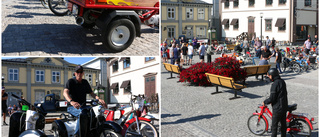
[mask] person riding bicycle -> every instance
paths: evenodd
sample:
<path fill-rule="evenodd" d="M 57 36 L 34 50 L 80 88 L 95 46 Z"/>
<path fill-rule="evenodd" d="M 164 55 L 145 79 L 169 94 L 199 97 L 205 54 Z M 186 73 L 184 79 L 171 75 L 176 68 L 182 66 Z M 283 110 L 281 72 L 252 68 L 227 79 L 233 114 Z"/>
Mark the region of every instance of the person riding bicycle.
<path fill-rule="evenodd" d="M 77 125 L 74 133 L 74 137 L 78 137 L 80 133 L 79 132 L 80 124 L 79 120 L 80 118 L 80 114 L 82 110 L 88 108 L 86 105 L 86 94 L 90 94 L 93 98 L 98 99 L 100 103 L 102 103 L 103 106 L 107 108 L 107 107 L 106 103 L 95 94 L 93 92 L 87 80 L 83 79 L 82 78 L 84 74 L 82 65 L 81 67 L 80 65 L 76 66 L 74 74 L 76 78 L 72 78 L 67 81 L 63 94 L 66 99 L 70 104 L 72 106 L 68 106 L 67 111 L 68 112 L 74 116 L 78 118 L 77 121 Z"/>
<path fill-rule="evenodd" d="M 270 90 L 270 97 L 263 102 L 263 105 L 271 104 L 272 106 L 273 112 L 272 121 L 272 125 L 271 129 L 272 133 L 271 137 L 275 137 L 277 136 L 278 122 L 282 123 L 281 124 L 281 137 L 286 137 L 286 114 L 288 107 L 287 90 L 285 81 L 279 76 L 279 73 L 277 69 L 275 68 L 271 68 L 267 73 L 267 75 L 273 83 Z"/>

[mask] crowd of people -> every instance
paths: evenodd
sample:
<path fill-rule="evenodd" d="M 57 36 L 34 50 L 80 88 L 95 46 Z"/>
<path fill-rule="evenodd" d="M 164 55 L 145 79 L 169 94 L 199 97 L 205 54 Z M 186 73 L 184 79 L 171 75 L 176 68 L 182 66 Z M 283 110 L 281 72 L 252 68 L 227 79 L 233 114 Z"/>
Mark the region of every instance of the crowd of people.
<path fill-rule="evenodd" d="M 206 55 L 207 57 L 207 62 L 212 62 L 211 55 L 221 52 L 225 51 L 225 46 L 231 44 L 235 44 L 234 51 L 235 53 L 244 55 L 249 54 L 254 54 L 254 57 L 259 58 L 259 65 L 266 65 L 270 63 L 270 58 L 274 57 L 274 63 L 276 64 L 276 68 L 279 70 L 280 74 L 282 73 L 280 69 L 280 64 L 283 58 L 281 53 L 279 47 L 276 47 L 276 42 L 275 38 L 270 39 L 267 35 L 265 41 L 259 40 L 259 37 L 253 37 L 251 41 L 246 38 L 242 39 L 235 39 L 229 40 L 227 37 L 223 43 L 224 44 L 219 43 L 216 41 L 209 45 L 205 42 L 199 42 L 195 36 L 193 39 L 185 40 L 184 36 L 176 40 L 174 37 L 169 43 L 166 38 L 161 45 L 161 53 L 162 59 L 164 63 L 169 63 L 180 66 L 187 65 L 192 65 L 193 63 L 192 61 L 194 56 L 197 54 L 199 55 L 200 62 L 204 62 Z M 314 45 L 317 49 L 318 41 L 317 34 L 312 42 L 309 34 L 308 39 L 304 42 L 304 46 L 302 46 L 306 55 L 309 55 L 310 50 Z"/>

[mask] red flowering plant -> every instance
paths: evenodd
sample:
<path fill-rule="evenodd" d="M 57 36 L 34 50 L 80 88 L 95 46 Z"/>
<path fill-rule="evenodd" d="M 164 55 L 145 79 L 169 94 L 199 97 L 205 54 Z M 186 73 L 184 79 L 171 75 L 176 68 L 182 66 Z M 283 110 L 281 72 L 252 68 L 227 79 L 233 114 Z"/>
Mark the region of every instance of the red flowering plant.
<path fill-rule="evenodd" d="M 240 67 L 240 63 L 233 57 L 221 57 L 223 58 L 218 58 L 212 63 L 198 63 L 186 69 L 182 70 L 179 81 L 182 82 L 189 82 L 192 84 L 199 86 L 207 86 L 212 84 L 207 80 L 205 73 L 209 73 L 228 77 L 232 77 L 235 81 L 242 81 L 246 79 L 247 75 L 247 73 L 241 68 Z"/>
<path fill-rule="evenodd" d="M 199 86 L 206 86 L 210 85 L 210 84 L 207 79 L 205 73 L 206 73 L 213 69 L 213 64 L 211 63 L 198 63 L 196 64 L 195 64 L 186 69 L 182 70 L 181 74 L 180 72 L 180 77 L 179 81 L 182 82 L 190 82 L 192 84 Z"/>
<path fill-rule="evenodd" d="M 237 61 L 235 57 L 219 57 L 221 58 L 216 58 L 213 64 L 214 68 L 215 69 L 210 70 L 208 73 L 224 76 L 233 78 L 235 82 L 236 81 L 242 81 L 246 79 L 247 75 L 246 71 L 244 69 L 240 68 L 240 65 L 239 61 Z"/>

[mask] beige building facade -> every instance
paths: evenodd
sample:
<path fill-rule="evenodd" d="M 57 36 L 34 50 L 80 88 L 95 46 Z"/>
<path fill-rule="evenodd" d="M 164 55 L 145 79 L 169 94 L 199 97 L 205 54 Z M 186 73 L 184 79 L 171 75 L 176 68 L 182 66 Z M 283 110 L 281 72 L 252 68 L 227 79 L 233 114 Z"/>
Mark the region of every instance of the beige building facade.
<path fill-rule="evenodd" d="M 31 58 L 21 59 L 23 58 L 15 59 L 2 59 L 2 71 L 3 85 L 6 89 L 6 92 L 9 93 L 9 98 L 7 103 L 12 105 L 17 104 L 17 100 L 13 98 L 10 94 L 21 95 L 28 101 L 32 103 L 38 103 L 44 100 L 45 95 L 53 93 L 57 94 L 62 96 L 63 90 L 68 79 L 72 78 L 74 75 L 74 69 L 76 65 L 68 62 L 61 58 L 56 58 L 50 57 L 46 58 L 41 57 L 37 58 Z M 100 72 L 100 70 L 88 68 L 84 68 L 84 78 L 87 79 L 92 88 L 96 86 L 95 80 L 98 79 L 97 77 Z"/>

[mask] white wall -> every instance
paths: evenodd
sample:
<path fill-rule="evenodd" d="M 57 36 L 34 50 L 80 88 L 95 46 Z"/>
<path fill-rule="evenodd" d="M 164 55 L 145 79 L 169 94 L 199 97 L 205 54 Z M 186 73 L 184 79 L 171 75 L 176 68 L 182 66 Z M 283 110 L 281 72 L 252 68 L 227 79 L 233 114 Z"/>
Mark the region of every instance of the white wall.
<path fill-rule="evenodd" d="M 284 5 L 278 6 L 278 0 L 274 0 L 272 6 L 265 7 L 265 1 L 257 0 L 255 1 L 255 5 L 254 8 L 250 7 L 248 7 L 248 4 L 249 0 L 239 0 L 239 7 L 235 9 L 233 7 L 233 2 L 230 2 L 230 4 L 229 9 L 224 9 L 224 3 L 222 3 L 222 13 L 221 18 L 222 22 L 225 19 L 229 19 L 229 24 L 231 23 L 232 19 L 236 18 L 239 19 L 239 29 L 234 31 L 233 29 L 233 25 L 229 25 L 229 30 L 224 30 L 224 24 L 222 27 L 222 37 L 235 37 L 239 35 L 243 32 L 248 32 L 248 17 L 251 16 L 255 17 L 255 24 L 254 29 L 256 33 L 256 36 L 259 37 L 261 32 L 261 22 L 260 15 L 261 11 L 263 13 L 262 24 L 262 33 L 263 37 L 269 36 L 270 38 L 275 37 L 276 40 L 285 41 L 289 40 L 289 30 L 290 28 L 289 23 L 290 25 L 289 16 L 289 1 L 287 1 L 286 5 Z M 275 27 L 276 22 L 278 18 L 286 18 L 286 31 L 284 32 L 280 32 L 278 31 L 278 27 Z M 265 19 L 272 19 L 272 31 L 270 32 L 265 32 Z"/>
<path fill-rule="evenodd" d="M 119 94 L 114 96 L 111 91 L 111 102 L 114 103 L 129 103 L 130 99 L 130 94 L 124 94 L 123 90 L 125 89 L 120 88 L 120 87 L 123 81 L 130 80 L 131 82 L 131 88 L 133 95 L 144 94 L 145 88 L 145 83 L 143 75 L 147 74 L 148 73 L 157 73 L 156 78 L 156 92 L 159 93 L 160 89 L 160 82 L 161 78 L 160 77 L 161 73 L 160 72 L 159 59 L 157 56 L 155 60 L 145 63 L 145 58 L 143 57 L 130 57 L 131 63 L 130 68 L 128 69 L 123 70 L 123 61 L 119 62 L 119 68 L 118 72 L 114 73 L 110 71 L 111 75 L 110 76 L 110 85 L 112 85 L 112 83 L 118 83 L 119 87 Z M 109 69 L 112 70 L 112 64 Z"/>

